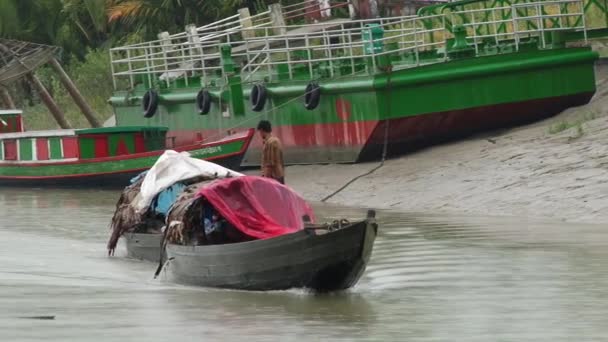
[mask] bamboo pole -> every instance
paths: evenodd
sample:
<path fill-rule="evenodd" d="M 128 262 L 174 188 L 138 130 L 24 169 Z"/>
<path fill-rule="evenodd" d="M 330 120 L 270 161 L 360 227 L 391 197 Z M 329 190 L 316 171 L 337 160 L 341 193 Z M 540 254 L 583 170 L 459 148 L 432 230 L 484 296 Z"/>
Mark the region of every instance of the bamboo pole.
<path fill-rule="evenodd" d="M 26 77 L 39 94 L 41 99 L 45 104 L 58 124 L 62 129 L 68 129 L 72 128 L 68 121 L 66 120 L 63 112 L 58 106 L 36 75 L 32 73 L 28 73 Z"/>
<path fill-rule="evenodd" d="M 92 127 L 101 127 L 101 123 L 97 120 L 96 115 L 92 108 L 88 104 L 84 98 L 80 93 L 75 85 L 59 63 L 55 58 L 51 58 L 49 61 L 50 66 L 56 71 L 59 76 L 62 83 L 80 109 L 81 111 Z"/>
<path fill-rule="evenodd" d="M 7 109 L 15 109 L 16 107 L 14 102 L 10 94 L 6 88 L 0 86 L 0 97 L 1 97 L 4 104 Z"/>

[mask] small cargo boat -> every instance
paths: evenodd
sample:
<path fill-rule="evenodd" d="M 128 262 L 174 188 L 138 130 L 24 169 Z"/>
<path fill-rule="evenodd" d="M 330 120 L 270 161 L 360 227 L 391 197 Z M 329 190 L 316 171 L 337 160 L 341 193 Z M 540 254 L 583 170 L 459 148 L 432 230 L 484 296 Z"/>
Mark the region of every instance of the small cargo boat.
<path fill-rule="evenodd" d="M 375 213 L 371 211 L 366 219 L 338 228 L 323 225 L 307 227 L 298 232 L 268 239 L 229 244 L 202 246 L 184 246 L 170 243 L 166 247 L 166 252 L 169 262 L 168 270 L 176 282 L 186 284 L 199 286 L 261 291 L 270 290 L 282 290 L 292 288 L 305 288 L 319 292 L 343 290 L 355 285 L 363 273 L 370 258 L 378 227 L 374 219 Z"/>
<path fill-rule="evenodd" d="M 0 115 L 0 186 L 56 186 L 113 187 L 124 187 L 130 179 L 152 166 L 169 145 L 166 136 L 167 127 L 158 126 L 122 126 L 69 130 L 25 131 L 21 110 L 1 110 Z M 194 158 L 207 160 L 231 168 L 238 168 L 254 134 L 253 128 L 213 141 L 202 141 L 174 148 L 178 152 L 187 152 Z"/>
<path fill-rule="evenodd" d="M 347 289 L 355 285 L 363 273 L 370 258 L 378 229 L 374 211 L 369 211 L 365 219 L 351 224 L 347 220 L 337 221 L 331 224 L 315 224 L 312 209 L 302 198 L 286 186 L 267 178 L 252 176 L 244 176 L 214 180 L 202 186 L 197 195 L 174 203 L 165 220 L 172 225 L 165 230 L 162 254 L 157 274 L 166 266 L 170 278 L 177 283 L 207 287 L 260 291 L 305 288 L 316 292 L 337 291 Z M 209 208 L 215 213 L 213 217 L 225 223 L 222 229 L 224 236 L 219 241 L 207 231 L 206 218 Z"/>
<path fill-rule="evenodd" d="M 127 257 L 159 262 L 156 277 L 165 266 L 170 278 L 178 283 L 198 286 L 259 291 L 304 288 L 319 292 L 343 290 L 355 285 L 363 273 L 370 258 L 378 229 L 374 211 L 368 211 L 367 218 L 351 223 L 344 219 L 322 224 L 316 223 L 314 213 L 310 205 L 290 188 L 271 179 L 255 176 L 247 176 L 206 161 L 198 160 L 167 150 L 151 169 L 133 178 L 130 186 L 126 187 L 117 203 L 110 227 L 112 232 L 107 247 L 109 255 L 113 255 L 120 237 L 126 242 Z"/>

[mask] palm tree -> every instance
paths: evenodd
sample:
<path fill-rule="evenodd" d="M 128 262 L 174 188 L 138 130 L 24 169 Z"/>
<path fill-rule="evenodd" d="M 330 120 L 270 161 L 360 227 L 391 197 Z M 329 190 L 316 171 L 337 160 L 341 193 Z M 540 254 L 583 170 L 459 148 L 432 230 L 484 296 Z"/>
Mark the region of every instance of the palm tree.
<path fill-rule="evenodd" d="M 63 0 L 63 12 L 69 20 L 69 25 L 71 29 L 75 29 L 82 37 L 88 46 L 97 47 L 107 40 L 109 34 L 108 19 L 106 13 L 106 0 Z"/>
<path fill-rule="evenodd" d="M 242 4 L 244 0 L 109 0 L 108 11 L 108 18 L 111 23 L 117 22 L 129 28 L 130 31 L 134 31 L 142 33 L 145 38 L 154 38 L 158 32 L 165 31 L 173 32 L 182 31 L 187 24 L 193 24 L 200 25 L 214 21 L 224 16 L 233 14 L 236 7 Z"/>

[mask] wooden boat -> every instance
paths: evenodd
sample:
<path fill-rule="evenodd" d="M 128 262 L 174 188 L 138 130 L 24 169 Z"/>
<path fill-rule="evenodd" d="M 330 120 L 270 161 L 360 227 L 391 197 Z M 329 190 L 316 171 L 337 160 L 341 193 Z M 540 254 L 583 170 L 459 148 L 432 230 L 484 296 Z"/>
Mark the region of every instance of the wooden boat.
<path fill-rule="evenodd" d="M 375 221 L 375 211 L 369 211 L 367 219 L 336 229 L 324 226 L 312 226 L 298 232 L 269 239 L 230 244 L 199 246 L 186 246 L 174 244 L 167 244 L 166 249 L 168 260 L 168 273 L 178 283 L 200 286 L 259 291 L 304 288 L 319 292 L 343 290 L 355 285 L 363 273 L 370 258 L 378 227 Z"/>
<path fill-rule="evenodd" d="M 196 170 L 197 174 L 177 183 L 163 179 L 176 173 L 169 169 L 177 163 L 159 160 L 144 177 L 137 179 L 124 190 L 117 204 L 111 227 L 112 233 L 107 245 L 109 255 L 113 255 L 118 240 L 122 236 L 126 243 L 128 257 L 160 262 L 155 276 L 167 265 L 169 276 L 178 283 L 200 286 L 248 290 L 279 290 L 291 288 L 305 288 L 321 292 L 347 289 L 357 283 L 370 259 L 378 228 L 373 210 L 368 211 L 366 219 L 351 224 L 346 219 L 328 224 L 316 224 L 312 207 L 290 188 L 270 178 L 227 173 L 223 176 L 210 170 L 204 165 Z M 150 179 L 158 181 L 157 186 L 145 181 Z M 176 188 L 166 188 L 168 184 L 178 184 Z"/>
<path fill-rule="evenodd" d="M 167 128 L 158 126 L 121 126 L 74 130 L 34 131 L 24 131 L 21 110 L 0 111 L 0 118 L 3 123 L 0 128 L 0 185 L 33 186 L 53 186 L 124 187 L 132 177 L 151 167 L 167 148 L 166 136 Z M 194 158 L 207 160 L 237 170 L 253 137 L 254 129 L 248 130 L 230 135 L 220 140 L 206 142 L 202 141 L 184 146 L 173 148 L 176 152 L 187 152 Z"/>

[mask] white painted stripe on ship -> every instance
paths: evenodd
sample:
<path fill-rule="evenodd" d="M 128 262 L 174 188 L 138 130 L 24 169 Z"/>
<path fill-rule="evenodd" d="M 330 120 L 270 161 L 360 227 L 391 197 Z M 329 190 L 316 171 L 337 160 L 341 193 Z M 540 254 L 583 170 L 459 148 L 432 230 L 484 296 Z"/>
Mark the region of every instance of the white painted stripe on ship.
<path fill-rule="evenodd" d="M 64 146 L 63 148 L 64 139 L 62 138 L 60 138 L 60 148 L 61 154 L 60 158 L 63 159 L 64 157 Z"/>
<path fill-rule="evenodd" d="M 37 139 L 36 138 L 32 138 L 31 140 L 32 146 L 32 160 L 35 161 L 36 161 L 38 156 L 37 155 L 37 148 L 36 143 Z"/>
<path fill-rule="evenodd" d="M 20 144 L 21 140 L 19 139 L 15 139 L 15 143 L 16 149 L 17 160 L 21 160 L 20 151 Z"/>
<path fill-rule="evenodd" d="M 47 138 L 47 149 L 48 153 L 47 151 L 48 159 L 50 160 L 52 159 L 51 152 L 51 146 L 50 139 Z"/>
<path fill-rule="evenodd" d="M 4 160 L 4 140 L 0 140 L 0 160 Z"/>

